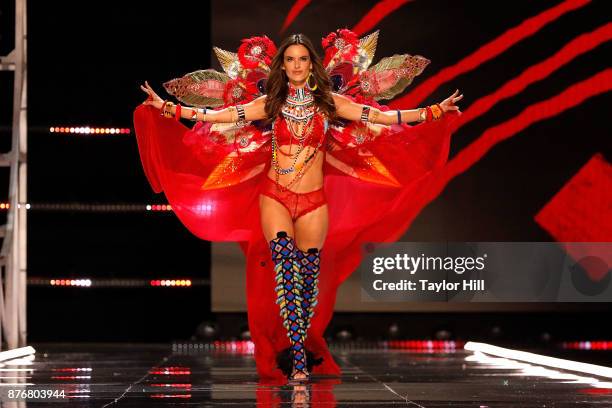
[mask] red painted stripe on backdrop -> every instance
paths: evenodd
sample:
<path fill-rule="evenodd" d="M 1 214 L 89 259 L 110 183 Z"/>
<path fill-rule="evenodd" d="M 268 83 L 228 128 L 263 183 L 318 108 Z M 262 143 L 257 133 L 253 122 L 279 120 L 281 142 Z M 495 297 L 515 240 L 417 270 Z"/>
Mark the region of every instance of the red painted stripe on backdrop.
<path fill-rule="evenodd" d="M 280 31 L 281 34 L 289 27 L 301 12 L 312 0 L 297 0 L 292 7 L 287 15 L 287 16 Z"/>
<path fill-rule="evenodd" d="M 434 184 L 427 202 L 436 197 L 451 180 L 468 169 L 480 159 L 493 147 L 500 142 L 513 136 L 535 123 L 552 117 L 581 104 L 587 99 L 612 90 L 612 69 L 606 69 L 581 82 L 572 85 L 561 93 L 544 101 L 538 102 L 526 108 L 519 114 L 510 120 L 488 129 L 474 142 L 460 152 L 440 170 L 440 177 L 435 178 Z"/>
<path fill-rule="evenodd" d="M 589 33 L 583 34 L 575 38 L 568 43 L 560 50 L 549 58 L 528 68 L 518 76 L 507 82 L 494 92 L 475 101 L 455 122 L 453 126 L 453 132 L 462 126 L 480 116 L 488 111 L 501 100 L 506 99 L 519 93 L 531 84 L 540 80 L 547 78 L 550 74 L 582 54 L 591 50 L 605 42 L 612 40 L 612 23 L 608 23 Z"/>
<path fill-rule="evenodd" d="M 565 14 L 588 4 L 591 0 L 566 0 L 558 5 L 546 10 L 535 16 L 527 19 L 517 26 L 510 29 L 500 36 L 481 47 L 454 65 L 443 69 L 432 77 L 426 80 L 405 96 L 392 101 L 389 105 L 392 109 L 405 108 L 411 108 L 417 106 L 440 86 L 462 74 L 470 71 L 487 61 L 493 59 L 514 45 L 536 33 L 548 24 L 556 20 Z"/>
<path fill-rule="evenodd" d="M 370 31 L 384 18 L 405 4 L 413 0 L 381 0 L 351 29 L 359 36 L 369 31 Z"/>

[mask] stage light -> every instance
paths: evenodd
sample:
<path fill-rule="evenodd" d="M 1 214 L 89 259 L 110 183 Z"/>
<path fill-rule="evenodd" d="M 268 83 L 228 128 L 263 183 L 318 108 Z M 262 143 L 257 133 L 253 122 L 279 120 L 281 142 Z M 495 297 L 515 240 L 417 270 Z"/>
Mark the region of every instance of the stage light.
<path fill-rule="evenodd" d="M 53 126 L 49 128 L 49 133 L 62 133 L 85 134 L 131 134 L 131 128 L 103 128 L 87 126 L 69 127 L 65 127 Z"/>
<path fill-rule="evenodd" d="M 150 384 L 150 386 L 154 387 L 173 388 L 179 388 L 190 389 L 193 385 L 189 383 L 179 383 L 171 384 L 173 383 L 163 384 L 156 384 Z"/>
<path fill-rule="evenodd" d="M 76 380 L 87 379 L 91 379 L 91 376 L 51 376 L 51 379 L 64 380 Z"/>
<path fill-rule="evenodd" d="M 400 332 L 400 329 L 398 324 L 396 323 L 392 323 L 389 327 L 387 332 L 388 332 L 389 339 L 390 338 L 397 338 Z"/>
<path fill-rule="evenodd" d="M 336 339 L 337 339 L 341 341 L 347 341 L 351 339 L 352 339 L 353 335 L 352 332 L 347 329 L 341 329 L 343 330 L 339 330 L 336 334 Z"/>
<path fill-rule="evenodd" d="M 36 203 L 34 204 L 26 203 L 24 207 L 28 210 L 59 211 L 84 212 L 96 212 L 100 213 L 119 212 L 138 212 L 145 211 L 168 212 L 172 212 L 172 207 L 168 204 L 101 204 L 79 203 Z M 0 210 L 7 210 L 10 208 L 10 204 L 5 202 L 6 203 L 0 203 Z M 23 207 L 19 203 L 18 208 Z"/>
<path fill-rule="evenodd" d="M 151 394 L 150 398 L 160 398 L 158 399 L 165 398 L 176 398 L 189 399 L 191 398 L 191 394 Z"/>
<path fill-rule="evenodd" d="M 243 340 L 251 340 L 251 333 L 248 327 L 249 326 L 242 326 L 240 332 L 240 339 Z"/>
<path fill-rule="evenodd" d="M 441 330 L 437 330 L 434 335 L 434 338 L 438 340 L 449 340 L 452 336 L 451 332 L 449 330 L 443 329 L 439 329 Z"/>
<path fill-rule="evenodd" d="M 117 278 L 109 279 L 93 279 L 88 278 L 70 279 L 51 279 L 40 277 L 27 277 L 27 284 L 30 286 L 78 287 L 90 287 L 94 286 L 98 288 L 107 287 L 158 287 L 162 286 L 174 288 L 184 288 L 194 286 L 206 286 L 210 284 L 207 280 L 199 279 L 194 282 L 190 279 L 186 279 L 174 280 L 174 286 L 171 286 L 171 279 L 164 280 L 154 279 L 155 280 L 143 279 Z"/>
<path fill-rule="evenodd" d="M 217 324 L 213 322 L 206 321 L 199 324 L 196 330 L 196 337 L 200 339 L 212 339 L 218 337 L 219 330 Z"/>
<path fill-rule="evenodd" d="M 190 375 L 191 371 L 189 367 L 173 366 L 168 367 L 163 367 L 155 368 L 149 371 L 149 374 L 160 375 Z"/>
<path fill-rule="evenodd" d="M 481 353 L 512 360 L 516 360 L 533 364 L 541 365 L 571 371 L 576 371 L 603 377 L 612 378 L 612 368 L 557 358 L 516 350 L 498 347 L 489 344 L 473 342 L 467 342 L 463 349 L 475 352 L 475 356 Z"/>
<path fill-rule="evenodd" d="M 578 350 L 612 350 L 612 341 L 574 341 L 572 342 L 561 342 L 561 349 Z"/>
<path fill-rule="evenodd" d="M 93 284 L 91 279 L 52 279 L 48 281 L 51 286 L 70 286 L 85 287 L 89 287 Z"/>
<path fill-rule="evenodd" d="M 80 367 L 76 368 L 52 368 L 51 371 L 56 372 L 75 372 L 86 371 L 91 372 L 92 370 L 92 368 L 83 368 Z"/>
<path fill-rule="evenodd" d="M 175 287 L 188 287 L 192 285 L 192 281 L 189 279 L 172 280 L 168 279 L 164 279 L 160 280 L 152 280 L 149 282 L 150 286 L 154 286 Z"/>
<path fill-rule="evenodd" d="M 502 331 L 501 327 L 496 325 L 497 326 L 493 326 L 490 330 L 490 333 L 491 337 L 496 338 L 501 336 L 502 332 Z"/>
<path fill-rule="evenodd" d="M 187 354 L 202 352 L 206 353 L 208 355 L 206 359 L 210 358 L 209 354 L 211 351 L 216 352 L 229 353 L 244 355 L 254 355 L 254 345 L 252 341 L 248 340 L 240 340 L 222 341 L 217 340 L 213 341 L 192 343 L 172 343 L 172 351 L 175 353 L 189 353 Z"/>
<path fill-rule="evenodd" d="M 170 211 L 172 210 L 170 205 L 164 204 L 154 204 L 152 205 L 148 205 L 146 206 L 146 210 L 151 211 Z"/>

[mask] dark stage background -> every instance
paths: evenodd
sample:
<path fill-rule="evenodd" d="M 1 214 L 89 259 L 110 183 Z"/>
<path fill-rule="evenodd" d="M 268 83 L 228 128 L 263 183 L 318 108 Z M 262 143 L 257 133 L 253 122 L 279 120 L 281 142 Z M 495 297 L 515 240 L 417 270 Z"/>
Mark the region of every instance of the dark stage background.
<path fill-rule="evenodd" d="M 495 2 L 443 0 L 435 1 L 395 1 L 198 2 L 173 6 L 148 2 L 28 2 L 29 200 L 32 205 L 28 221 L 28 273 L 30 278 L 105 279 L 200 279 L 201 283 L 188 288 L 136 287 L 115 288 L 63 288 L 31 284 L 28 291 L 29 338 L 33 341 L 163 341 L 188 338 L 201 321 L 217 319 L 211 311 L 211 245 L 192 236 L 170 212 L 42 210 L 40 204 L 164 204 L 164 197 L 153 194 L 143 174 L 133 134 L 100 136 L 48 133 L 51 126 L 132 127 L 132 109 L 145 98 L 138 86 L 146 80 L 162 95 L 161 82 L 198 69 L 220 66 L 212 56 L 212 44 L 234 52 L 244 37 L 265 34 L 277 43 L 287 34 L 303 32 L 319 45 L 321 37 L 340 27 L 354 28 L 360 36 L 381 30 L 375 60 L 397 53 L 421 54 L 433 61 L 406 91 L 403 108 L 439 102 L 458 88 L 466 95 L 460 106 L 464 112 L 536 64 L 546 60 L 582 34 L 595 32 L 586 40 L 575 43 L 556 69 L 545 73 L 547 64 L 540 66 L 541 78 L 462 126 L 452 138 L 451 161 L 466 170 L 452 175 L 436 199 L 423 209 L 403 238 L 408 241 L 611 241 L 610 198 L 610 76 L 588 83 L 580 101 L 550 118 L 529 123 L 533 116 L 520 116 L 522 111 L 610 68 L 612 4 L 608 1 L 535 1 Z M 534 303 L 521 313 L 496 313 L 495 305 L 482 306 L 490 312 L 482 323 L 493 327 L 503 322 L 547 322 L 565 338 L 587 334 L 610 335 L 599 323 L 609 313 L 609 305 L 564 305 L 554 321 Z M 479 158 L 470 145 L 517 116 L 525 119 L 527 127 L 512 132 Z M 12 75 L 2 72 L 1 119 L 3 152 L 10 146 Z M 421 322 L 435 319 L 440 323 L 419 325 L 426 330 L 454 326 L 458 329 L 475 314 L 453 318 L 451 309 L 435 314 L 420 314 Z M 470 68 L 417 97 L 411 92 L 472 55 Z M 2 0 L 1 30 L 3 52 L 11 38 L 13 10 Z M 576 175 L 585 189 L 568 197 L 560 193 L 575 186 Z M 329 330 L 345 325 L 352 314 L 342 314 Z M 243 324 L 239 314 L 225 323 L 236 330 Z M 559 214 L 550 210 L 560 208 L 570 221 L 559 223 Z M 573 331 L 568 330 L 567 321 L 580 317 Z M 409 324 L 412 314 L 398 317 Z"/>

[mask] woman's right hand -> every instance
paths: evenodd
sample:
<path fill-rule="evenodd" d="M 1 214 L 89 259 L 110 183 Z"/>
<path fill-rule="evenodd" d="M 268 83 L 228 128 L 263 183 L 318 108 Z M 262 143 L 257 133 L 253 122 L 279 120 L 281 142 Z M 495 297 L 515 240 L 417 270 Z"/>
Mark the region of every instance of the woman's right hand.
<path fill-rule="evenodd" d="M 160 110 L 164 102 L 164 100 L 155 93 L 155 92 L 150 86 L 146 80 L 145 82 L 145 86 L 141 85 L 140 87 L 146 94 L 147 92 L 148 97 L 143 103 L 143 105 L 150 105 Z"/>

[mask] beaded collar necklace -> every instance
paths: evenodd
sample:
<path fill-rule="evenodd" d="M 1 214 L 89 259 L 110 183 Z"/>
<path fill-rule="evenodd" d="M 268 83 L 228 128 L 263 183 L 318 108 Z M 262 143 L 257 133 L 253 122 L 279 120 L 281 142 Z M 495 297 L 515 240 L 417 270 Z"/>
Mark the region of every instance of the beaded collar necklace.
<path fill-rule="evenodd" d="M 282 108 L 282 114 L 285 119 L 297 122 L 306 123 L 315 115 L 316 107 L 313 95 L 307 87 L 299 88 L 294 87 L 291 83 L 287 83 L 289 88 L 287 96 Z"/>

